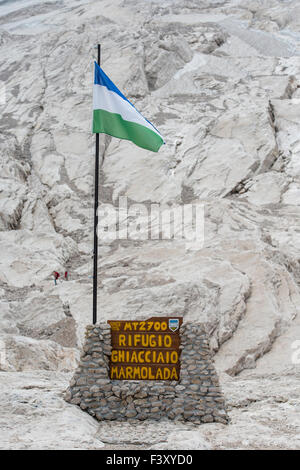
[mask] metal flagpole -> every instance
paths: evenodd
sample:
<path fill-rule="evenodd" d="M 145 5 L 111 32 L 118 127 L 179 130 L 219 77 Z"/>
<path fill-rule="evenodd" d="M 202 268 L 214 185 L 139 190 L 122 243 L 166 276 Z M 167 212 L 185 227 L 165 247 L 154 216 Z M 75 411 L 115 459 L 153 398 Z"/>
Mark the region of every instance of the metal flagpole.
<path fill-rule="evenodd" d="M 93 324 L 96 324 L 97 320 L 97 280 L 98 258 L 98 237 L 97 233 L 98 219 L 98 210 L 99 188 L 99 133 L 97 133 L 96 136 L 95 166 L 95 183 L 94 206 L 94 240 L 93 263 Z M 101 46 L 102 45 L 98 44 L 98 58 L 97 62 L 100 67 L 101 55 Z"/>

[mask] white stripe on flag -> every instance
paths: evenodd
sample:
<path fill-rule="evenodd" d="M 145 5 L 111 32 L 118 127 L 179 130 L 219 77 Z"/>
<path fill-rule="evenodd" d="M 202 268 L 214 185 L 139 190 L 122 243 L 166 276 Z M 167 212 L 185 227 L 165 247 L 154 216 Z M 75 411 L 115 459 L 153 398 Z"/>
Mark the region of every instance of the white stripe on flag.
<path fill-rule="evenodd" d="M 160 133 L 156 131 L 156 129 L 128 102 L 112 91 L 107 89 L 107 87 L 98 84 L 94 84 L 93 95 L 93 110 L 101 109 L 113 113 L 121 115 L 124 120 L 136 123 L 148 128 L 154 132 L 161 137 Z"/>

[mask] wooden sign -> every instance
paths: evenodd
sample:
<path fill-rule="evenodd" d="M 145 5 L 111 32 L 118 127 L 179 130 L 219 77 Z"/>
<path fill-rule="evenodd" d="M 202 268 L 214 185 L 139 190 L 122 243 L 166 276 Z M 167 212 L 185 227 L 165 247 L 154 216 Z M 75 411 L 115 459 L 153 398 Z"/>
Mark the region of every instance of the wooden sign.
<path fill-rule="evenodd" d="M 180 337 L 179 332 L 183 319 L 182 317 L 153 317 L 145 321 L 108 321 L 111 327 L 111 344 L 112 348 L 110 360 L 110 378 L 116 380 L 179 380 L 180 372 Z"/>

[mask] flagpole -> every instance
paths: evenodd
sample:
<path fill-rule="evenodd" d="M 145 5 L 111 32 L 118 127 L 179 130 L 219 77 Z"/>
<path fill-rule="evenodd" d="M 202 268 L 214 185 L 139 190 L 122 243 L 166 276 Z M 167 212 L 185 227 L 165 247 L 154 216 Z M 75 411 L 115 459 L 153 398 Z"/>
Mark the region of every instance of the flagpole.
<path fill-rule="evenodd" d="M 93 263 L 93 324 L 96 324 L 97 320 L 97 282 L 98 260 L 98 237 L 97 233 L 98 219 L 98 210 L 99 188 L 99 133 L 97 133 L 96 136 L 95 162 L 95 183 L 94 206 L 94 240 Z M 100 67 L 101 59 L 101 46 L 99 43 L 97 47 L 98 51 L 98 58 L 97 62 Z"/>

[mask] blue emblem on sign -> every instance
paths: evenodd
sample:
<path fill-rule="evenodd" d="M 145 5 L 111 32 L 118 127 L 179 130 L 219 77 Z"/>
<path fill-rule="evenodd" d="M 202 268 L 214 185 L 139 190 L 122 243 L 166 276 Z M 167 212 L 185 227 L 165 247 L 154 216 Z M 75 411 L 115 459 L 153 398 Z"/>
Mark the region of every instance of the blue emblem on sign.
<path fill-rule="evenodd" d="M 179 319 L 169 319 L 169 329 L 173 332 L 177 331 L 179 327 Z"/>

